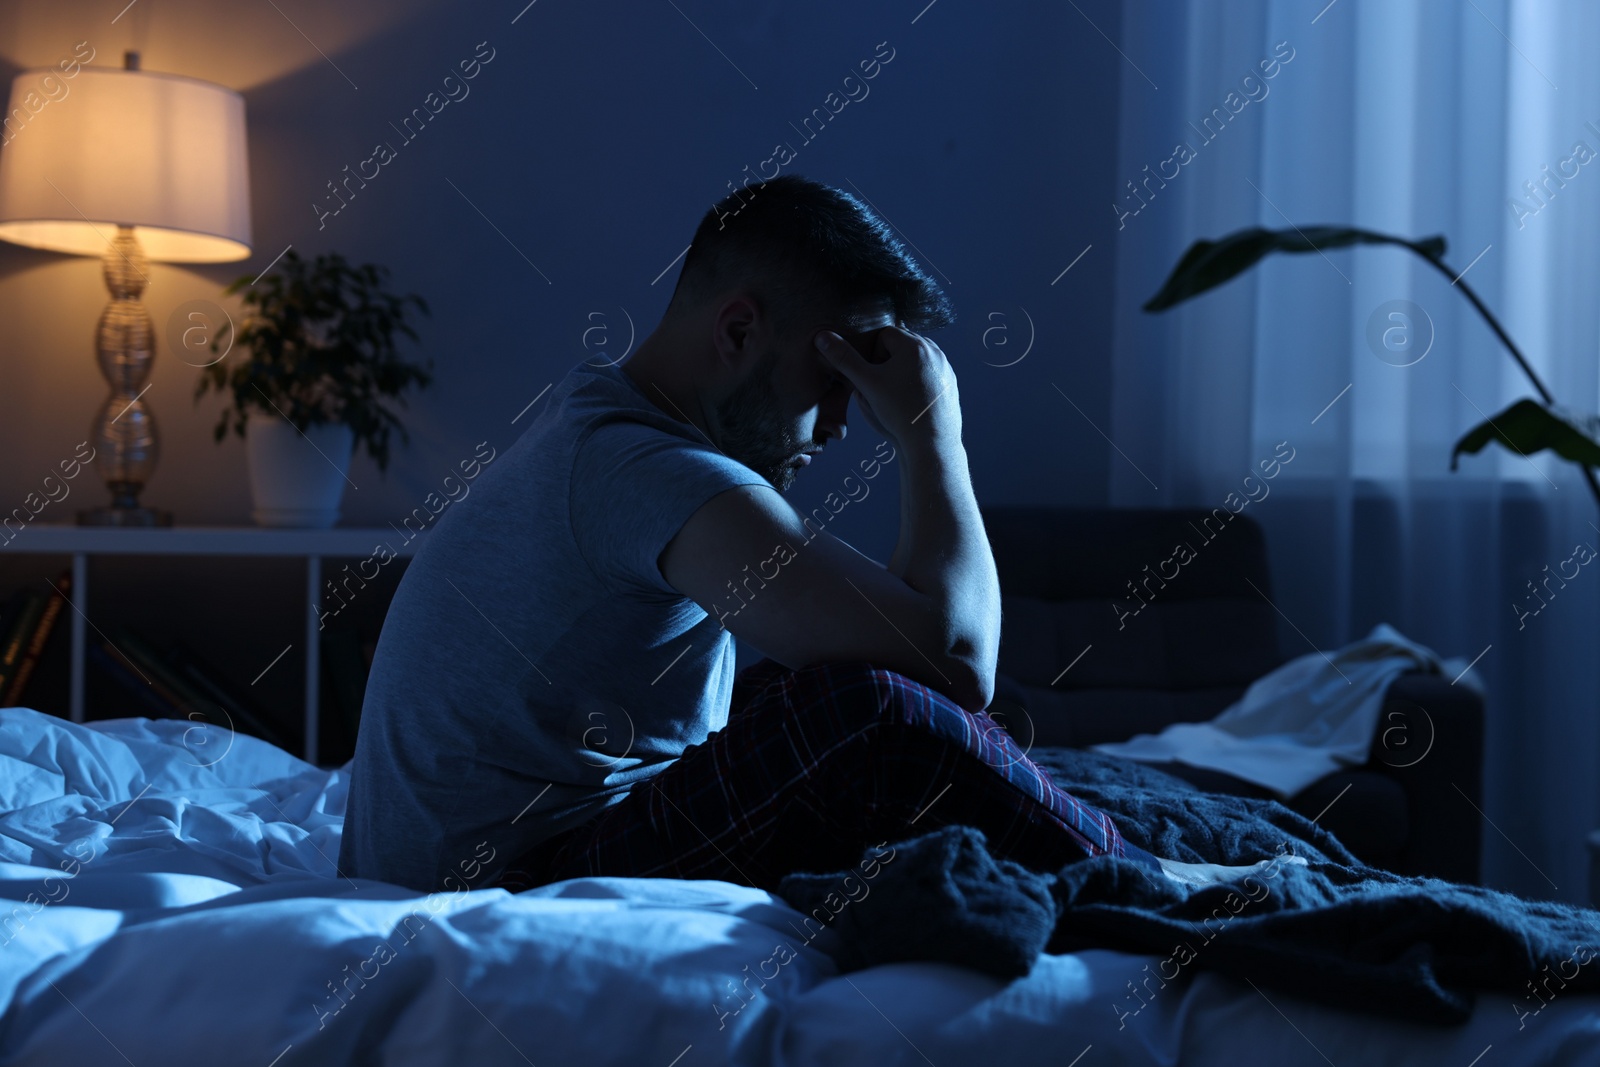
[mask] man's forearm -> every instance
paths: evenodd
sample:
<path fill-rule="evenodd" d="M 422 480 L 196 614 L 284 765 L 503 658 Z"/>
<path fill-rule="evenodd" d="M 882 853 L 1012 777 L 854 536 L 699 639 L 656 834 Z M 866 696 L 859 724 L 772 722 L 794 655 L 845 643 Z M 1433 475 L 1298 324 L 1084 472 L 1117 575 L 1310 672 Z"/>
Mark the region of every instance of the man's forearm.
<path fill-rule="evenodd" d="M 897 541 L 887 568 L 892 574 L 904 580 L 906 571 L 909 547 L 911 539 L 912 494 L 910 484 L 911 475 L 902 464 L 900 472 L 899 513 L 899 521 Z"/>
<path fill-rule="evenodd" d="M 1000 629 L 1000 596 L 996 570 L 971 483 L 966 454 L 958 438 L 928 438 L 901 448 L 900 534 L 888 569 L 912 588 L 935 600 L 944 624 L 944 657 L 965 663 L 975 675 L 981 696 L 992 692 Z"/>

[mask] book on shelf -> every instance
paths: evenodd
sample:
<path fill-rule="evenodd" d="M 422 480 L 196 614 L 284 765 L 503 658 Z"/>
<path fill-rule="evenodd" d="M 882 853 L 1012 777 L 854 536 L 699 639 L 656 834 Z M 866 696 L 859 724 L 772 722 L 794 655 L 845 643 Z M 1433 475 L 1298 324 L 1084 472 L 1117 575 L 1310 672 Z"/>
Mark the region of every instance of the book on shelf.
<path fill-rule="evenodd" d="M 120 653 L 125 653 L 140 674 L 186 717 L 200 719 L 209 722 L 216 718 L 211 703 L 204 694 L 154 652 L 152 645 L 137 632 L 125 626 L 113 626 L 110 635 Z M 216 722 L 220 727 L 226 723 Z"/>
<path fill-rule="evenodd" d="M 181 718 L 184 712 L 173 700 L 170 693 L 164 694 L 146 675 L 142 675 L 124 653 L 109 638 L 87 645 L 88 658 L 156 718 Z"/>
<path fill-rule="evenodd" d="M 20 590 L 13 596 L 7 612 L 3 641 L 0 645 L 0 694 L 9 691 L 11 683 L 17 676 L 33 631 L 41 618 L 46 604 L 46 598 L 43 593 L 30 588 Z M 6 703 L 0 698 L 0 704 Z"/>
<path fill-rule="evenodd" d="M 220 708 L 226 712 L 236 727 L 288 751 L 293 751 L 281 729 L 273 724 L 274 717 L 239 687 L 228 683 L 224 674 L 180 640 L 172 640 L 163 645 L 163 658 L 191 685 L 200 692 L 210 708 Z"/>
<path fill-rule="evenodd" d="M 280 747 L 285 747 L 280 732 L 267 725 L 271 718 L 250 702 L 236 695 L 221 679 L 221 675 L 189 652 L 187 647 L 174 640 L 158 652 L 156 644 L 139 631 L 126 626 L 112 626 L 106 639 L 91 651 L 97 651 L 96 661 L 125 688 L 135 690 L 144 705 L 162 717 L 182 717 L 253 735 Z"/>
<path fill-rule="evenodd" d="M 64 609 L 71 591 L 72 570 L 69 566 L 61 572 L 56 583 L 57 592 L 46 597 L 46 602 L 26 640 L 22 655 L 13 674 L 5 683 L 3 695 L 0 695 L 0 706 L 19 706 L 27 685 Z"/>

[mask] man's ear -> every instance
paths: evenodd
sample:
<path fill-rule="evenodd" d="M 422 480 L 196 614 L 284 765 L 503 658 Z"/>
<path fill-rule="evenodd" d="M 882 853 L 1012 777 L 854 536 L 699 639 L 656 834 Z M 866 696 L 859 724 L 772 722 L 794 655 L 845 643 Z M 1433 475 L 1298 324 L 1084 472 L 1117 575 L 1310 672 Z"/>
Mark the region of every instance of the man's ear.
<path fill-rule="evenodd" d="M 721 369 L 741 373 L 770 343 L 770 320 L 755 293 L 741 289 L 729 293 L 720 303 L 712 322 L 712 345 Z"/>

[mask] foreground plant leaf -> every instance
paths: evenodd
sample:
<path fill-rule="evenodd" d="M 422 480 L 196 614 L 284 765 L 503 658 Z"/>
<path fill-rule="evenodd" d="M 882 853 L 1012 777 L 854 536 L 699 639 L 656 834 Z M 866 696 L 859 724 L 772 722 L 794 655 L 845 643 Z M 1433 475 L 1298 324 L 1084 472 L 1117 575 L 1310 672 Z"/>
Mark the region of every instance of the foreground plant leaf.
<path fill-rule="evenodd" d="M 1273 230 L 1257 227 L 1237 231 L 1216 241 L 1200 240 L 1191 245 L 1160 289 L 1142 308 L 1147 312 L 1161 311 L 1223 284 L 1242 273 L 1273 252 L 1315 252 L 1361 244 L 1385 244 L 1406 246 L 1431 259 L 1438 260 L 1445 254 L 1446 242 L 1441 235 L 1412 242 L 1388 235 L 1351 227 L 1315 226 L 1301 229 Z"/>
<path fill-rule="evenodd" d="M 1451 469 L 1455 471 L 1460 453 L 1477 453 L 1491 441 L 1498 441 L 1507 448 L 1526 456 L 1548 449 L 1567 459 L 1588 467 L 1600 467 L 1600 416 L 1573 412 L 1563 408 L 1524 398 L 1469 431 L 1458 440 L 1452 452 Z"/>

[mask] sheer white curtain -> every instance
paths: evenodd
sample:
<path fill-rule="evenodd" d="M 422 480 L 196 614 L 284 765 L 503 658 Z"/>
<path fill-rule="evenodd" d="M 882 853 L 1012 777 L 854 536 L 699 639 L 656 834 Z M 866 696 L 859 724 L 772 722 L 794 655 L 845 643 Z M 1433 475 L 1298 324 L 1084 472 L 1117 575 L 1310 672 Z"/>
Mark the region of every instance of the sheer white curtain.
<path fill-rule="evenodd" d="M 1405 249 L 1375 248 L 1273 257 L 1223 288 L 1156 316 L 1139 310 L 1191 242 L 1245 228 L 1348 224 L 1408 237 L 1446 236 L 1449 264 L 1484 298 L 1560 402 L 1593 412 L 1600 402 L 1600 134 L 1600 6 L 1586 0 L 1334 0 L 1130 1 L 1124 10 L 1119 169 L 1117 197 L 1117 322 L 1113 364 L 1110 495 L 1116 505 L 1218 505 L 1235 492 L 1267 530 L 1286 653 L 1338 647 L 1385 621 L 1445 656 L 1473 657 L 1489 690 L 1483 816 L 1462 799 L 1462 817 L 1482 821 L 1486 883 L 1529 895 L 1576 900 L 1587 897 L 1586 834 L 1600 823 L 1600 565 L 1585 566 L 1534 614 L 1528 585 L 1556 572 L 1580 542 L 1600 549 L 1600 512 L 1576 468 L 1548 456 L 1527 460 L 1494 445 L 1449 471 L 1450 448 L 1462 432 L 1534 390 L 1451 281 Z M 1271 481 L 1244 482 L 1283 441 L 1295 456 Z"/>

